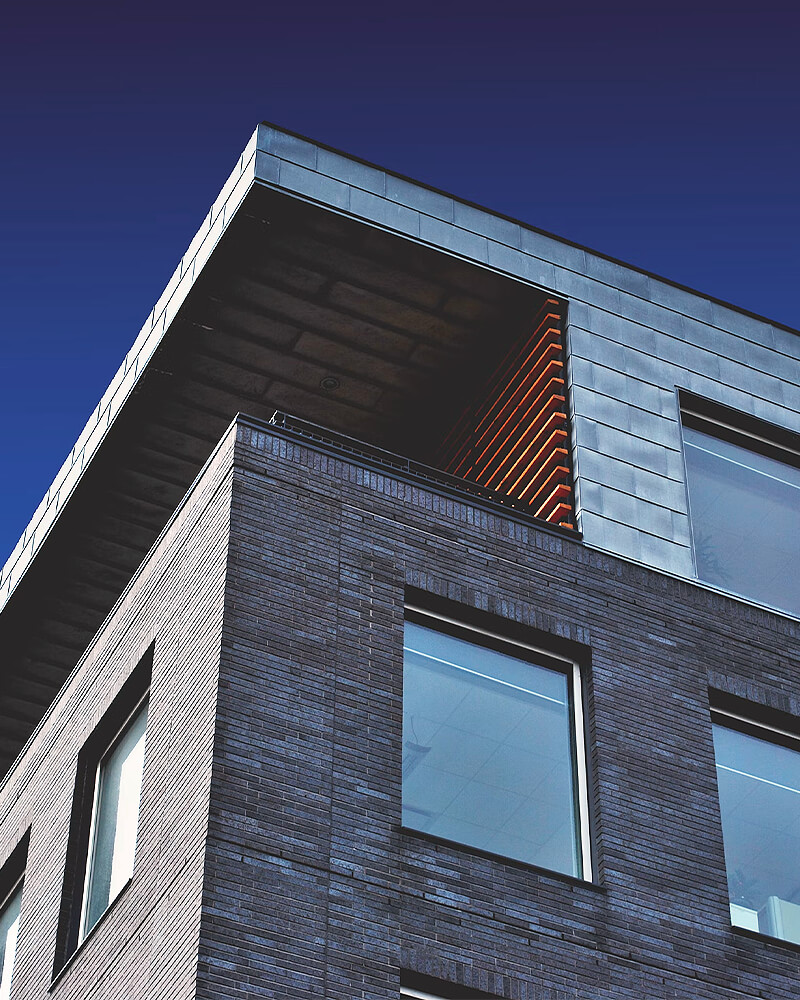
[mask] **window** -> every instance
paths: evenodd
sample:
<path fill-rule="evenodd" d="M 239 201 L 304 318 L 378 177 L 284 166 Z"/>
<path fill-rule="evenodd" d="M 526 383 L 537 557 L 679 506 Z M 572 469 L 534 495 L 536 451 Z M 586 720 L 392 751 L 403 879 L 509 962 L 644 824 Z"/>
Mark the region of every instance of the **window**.
<path fill-rule="evenodd" d="M 29 838 L 29 831 L 18 844 L 0 870 L 0 1000 L 9 1000 L 15 963 L 17 940 Z"/>
<path fill-rule="evenodd" d="M 800 944 L 800 739 L 724 712 L 714 711 L 713 732 L 732 925 Z"/>
<path fill-rule="evenodd" d="M 682 394 L 683 437 L 696 569 L 700 580 L 800 616 L 800 577 L 795 571 L 800 555 L 800 455 L 790 435 L 775 428 Z"/>
<path fill-rule="evenodd" d="M 53 971 L 56 977 L 77 947 L 88 935 L 133 876 L 139 828 L 139 811 L 143 777 L 153 651 L 152 647 L 133 670 L 95 729 L 91 732 L 78 755 L 73 802 Z"/>
<path fill-rule="evenodd" d="M 91 825 L 90 842 L 79 940 L 83 938 L 93 927 L 133 874 L 144 755 L 148 705 L 146 700 L 135 712 L 98 765 Z"/>
<path fill-rule="evenodd" d="M 22 892 L 22 886 L 19 882 L 12 893 L 8 896 L 0 909 L 0 1000 L 8 1000 L 10 994 L 16 947 Z"/>
<path fill-rule="evenodd" d="M 403 776 L 402 813 L 405 827 L 577 877 L 591 879 L 579 671 L 576 664 L 559 660 L 532 647 L 416 609 L 407 609 L 404 648 Z"/>

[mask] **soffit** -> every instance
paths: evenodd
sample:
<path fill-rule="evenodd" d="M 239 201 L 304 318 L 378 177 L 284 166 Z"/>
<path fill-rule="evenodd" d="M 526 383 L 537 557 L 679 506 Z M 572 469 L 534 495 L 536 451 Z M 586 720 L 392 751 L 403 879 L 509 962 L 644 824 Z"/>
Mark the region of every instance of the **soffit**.
<path fill-rule="evenodd" d="M 82 477 L 0 617 L 0 641 L 5 654 L 5 692 L 0 703 L 0 771 L 10 765 L 236 413 L 245 412 L 263 420 L 279 409 L 425 462 L 488 371 L 518 338 L 525 334 L 544 297 L 539 291 L 443 253 L 258 185 L 250 190 Z"/>

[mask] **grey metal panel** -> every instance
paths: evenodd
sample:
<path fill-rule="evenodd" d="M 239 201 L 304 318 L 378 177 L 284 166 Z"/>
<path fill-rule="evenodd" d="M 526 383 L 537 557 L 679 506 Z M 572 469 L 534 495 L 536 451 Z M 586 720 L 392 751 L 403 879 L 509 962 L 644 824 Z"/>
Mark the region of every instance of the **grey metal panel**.
<path fill-rule="evenodd" d="M 576 327 L 570 327 L 573 353 L 577 356 L 611 369 L 627 374 L 656 386 L 675 385 L 670 373 L 680 371 L 666 365 L 658 359 L 621 343 Z"/>
<path fill-rule="evenodd" d="M 662 387 L 636 379 L 629 375 L 574 355 L 570 361 L 573 384 L 597 391 L 618 400 L 635 400 L 637 407 L 668 418 L 677 419 L 677 404 L 673 387 Z"/>
<path fill-rule="evenodd" d="M 288 134 L 272 127 L 261 124 L 257 130 L 257 148 L 282 159 L 314 170 L 317 165 L 318 146 L 312 142 L 294 135 Z"/>
<path fill-rule="evenodd" d="M 686 371 L 678 374 L 676 378 L 676 385 L 711 400 L 748 414 L 751 414 L 777 426 L 800 433 L 800 408 L 789 407 L 752 394 L 745 389 L 732 386 L 717 380 L 713 380 L 695 372 Z"/>
<path fill-rule="evenodd" d="M 606 483 L 617 489 L 672 509 L 679 513 L 686 513 L 686 492 L 683 480 L 670 479 L 639 467 L 633 466 L 618 459 L 583 447 L 575 448 L 580 477 L 602 484 Z"/>
<path fill-rule="evenodd" d="M 702 372 L 709 377 L 720 379 L 720 355 L 705 350 L 685 341 L 680 341 L 668 336 L 662 335 L 656 339 L 655 352 L 658 358 L 680 369 Z"/>
<path fill-rule="evenodd" d="M 616 289 L 580 274 L 569 271 L 562 271 L 558 276 L 560 284 L 555 290 L 566 297 L 578 299 L 601 308 L 613 314 L 619 314 L 620 308 L 620 291 Z"/>
<path fill-rule="evenodd" d="M 573 383 L 573 398 L 576 413 L 589 415 L 595 420 L 624 431 L 628 431 L 655 443 L 673 447 L 678 434 L 677 424 L 677 414 L 671 419 L 633 405 L 629 402 L 606 395 Z"/>
<path fill-rule="evenodd" d="M 587 543 L 595 547 L 638 562 L 641 561 L 641 545 L 640 532 L 633 528 L 619 523 L 587 510 L 581 510 L 581 529 Z"/>
<path fill-rule="evenodd" d="M 521 227 L 518 223 L 492 215 L 485 211 L 458 201 L 454 201 L 454 221 L 457 226 L 466 229 L 513 248 L 519 248 L 521 244 Z"/>
<path fill-rule="evenodd" d="M 800 335 L 794 332 L 777 327 L 772 327 L 772 340 L 776 350 L 794 357 L 800 357 Z"/>
<path fill-rule="evenodd" d="M 694 317 L 708 323 L 712 322 L 712 303 L 706 298 L 664 282 L 654 280 L 651 284 L 650 295 L 651 300 L 677 312 Z"/>
<path fill-rule="evenodd" d="M 537 257 L 527 255 L 513 248 L 497 242 L 493 239 L 488 242 L 488 262 L 489 266 L 549 290 L 555 288 L 555 268 L 551 263 L 544 261 Z"/>
<path fill-rule="evenodd" d="M 791 381 L 800 382 L 800 362 L 797 358 L 770 347 L 704 324 L 690 318 L 684 317 L 684 327 L 687 339 L 701 347 L 754 369 L 769 373 L 779 368 L 784 376 Z"/>
<path fill-rule="evenodd" d="M 626 352 L 623 346 L 615 341 L 601 337 L 577 325 L 570 325 L 569 330 L 569 340 L 571 353 L 573 357 L 581 358 L 587 361 L 603 365 L 617 371 L 624 372 L 627 358 Z"/>
<path fill-rule="evenodd" d="M 740 312 L 730 307 L 717 302 L 711 302 L 711 321 L 716 326 L 745 338 L 751 341 L 768 346 L 775 346 L 772 326 L 757 318 Z"/>
<path fill-rule="evenodd" d="M 280 174 L 281 187 L 294 191 L 304 196 L 335 208 L 346 210 L 350 207 L 350 186 L 342 182 L 308 169 L 295 163 L 286 161 L 282 164 Z"/>
<path fill-rule="evenodd" d="M 674 450 L 582 416 L 577 414 L 575 422 L 576 440 L 579 446 L 587 447 L 604 454 L 613 455 L 622 461 L 672 479 L 679 479 L 683 477 L 682 455 L 679 449 L 680 441 L 676 440 Z"/>
<path fill-rule="evenodd" d="M 683 544 L 675 543 L 644 532 L 640 534 L 641 556 L 641 562 L 675 575 L 691 578 L 694 572 L 692 555 L 690 546 L 688 542 L 689 526 L 688 516 L 684 520 L 687 543 Z"/>
<path fill-rule="evenodd" d="M 743 366 L 722 356 L 719 361 L 719 371 L 720 381 L 726 384 L 737 386 L 757 397 L 763 397 L 779 404 L 783 404 L 785 388 L 790 388 L 785 380 Z"/>
<path fill-rule="evenodd" d="M 488 262 L 488 242 L 486 238 L 451 225 L 425 214 L 420 214 L 420 239 L 459 254 L 465 257 L 484 263 Z"/>
<path fill-rule="evenodd" d="M 523 251 L 547 261 L 567 270 L 582 273 L 586 271 L 586 255 L 584 249 L 565 243 L 541 233 L 522 227 L 521 232 L 521 247 Z"/>
<path fill-rule="evenodd" d="M 589 321 L 589 308 L 588 304 L 574 300 L 567 301 L 567 316 L 569 324 L 586 330 L 590 329 L 591 325 Z M 570 348 L 569 337 L 567 343 L 568 352 Z"/>
<path fill-rule="evenodd" d="M 257 151 L 255 159 L 255 176 L 258 180 L 266 183 L 275 184 L 279 184 L 281 160 L 274 156 L 263 151 Z"/>
<path fill-rule="evenodd" d="M 378 195 L 385 196 L 386 190 L 386 172 L 369 165 L 361 163 L 328 149 L 320 148 L 317 157 L 317 170 L 329 176 Z"/>
<path fill-rule="evenodd" d="M 419 226 L 420 214 L 415 210 L 360 189 L 352 188 L 350 198 L 350 209 L 354 215 L 386 228 L 415 237 L 419 237 Z"/>
<path fill-rule="evenodd" d="M 454 199 L 390 174 L 386 181 L 386 196 L 391 200 L 415 209 L 424 214 L 452 223 L 454 218 Z"/>
<path fill-rule="evenodd" d="M 795 337 L 794 352 L 780 353 L 771 347 L 688 317 L 663 309 L 659 306 L 621 293 L 619 314 L 610 315 L 594 306 L 588 306 L 588 315 L 581 324 L 588 329 L 598 331 L 620 342 L 638 346 L 643 350 L 653 351 L 651 337 L 658 337 L 661 357 L 693 368 L 695 362 L 680 359 L 680 341 L 686 342 L 683 351 L 698 350 L 739 362 L 748 367 L 768 373 L 779 369 L 787 380 L 800 384 L 800 364 L 797 357 L 800 337 Z M 788 347 L 782 342 L 781 347 Z"/>
<path fill-rule="evenodd" d="M 687 517 L 650 501 L 589 480 L 584 480 L 582 484 L 582 507 L 584 511 L 590 511 L 619 522 L 673 541 L 686 540 L 686 534 L 678 527 L 680 519 Z"/>
<path fill-rule="evenodd" d="M 693 573 L 691 551 L 688 546 L 657 537 L 589 511 L 584 511 L 581 523 L 585 539 L 592 546 L 679 576 L 690 577 Z"/>
<path fill-rule="evenodd" d="M 652 281 L 649 276 L 602 257 L 587 252 L 585 257 L 587 275 L 613 287 L 645 299 L 649 299 Z"/>

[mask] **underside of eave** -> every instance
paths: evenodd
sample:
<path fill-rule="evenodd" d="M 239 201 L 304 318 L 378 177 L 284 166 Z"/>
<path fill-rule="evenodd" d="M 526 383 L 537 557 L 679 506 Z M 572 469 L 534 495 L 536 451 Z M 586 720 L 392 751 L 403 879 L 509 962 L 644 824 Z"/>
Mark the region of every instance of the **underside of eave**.
<path fill-rule="evenodd" d="M 237 411 L 265 421 L 278 409 L 425 462 L 431 459 L 450 426 L 511 344 L 524 335 L 544 300 L 541 292 L 440 252 L 258 186 L 248 194 L 56 523 L 0 617 L 7 683 L 0 705 L 0 769 L 7 769 L 119 596 Z"/>

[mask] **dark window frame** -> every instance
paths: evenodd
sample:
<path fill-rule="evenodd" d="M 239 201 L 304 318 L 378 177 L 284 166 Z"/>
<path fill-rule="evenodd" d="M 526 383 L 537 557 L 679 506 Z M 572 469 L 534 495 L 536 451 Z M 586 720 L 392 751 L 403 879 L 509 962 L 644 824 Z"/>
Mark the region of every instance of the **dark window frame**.
<path fill-rule="evenodd" d="M 679 401 L 682 426 L 697 430 L 794 467 L 800 468 L 800 435 L 782 427 L 722 404 L 711 401 L 684 390 L 679 390 Z"/>
<path fill-rule="evenodd" d="M 788 749 L 800 756 L 800 718 L 780 710 L 752 702 L 726 692 L 711 690 L 709 694 L 710 720 L 712 725 L 751 737 L 764 743 Z M 756 930 L 733 923 L 731 918 L 729 926 L 736 932 L 779 943 L 796 950 L 800 947 L 800 942 L 778 937 L 760 929 Z M 727 855 L 724 868 L 727 888 L 728 881 Z M 722 817 L 722 804 L 718 797 L 721 821 Z M 728 887 L 729 906 L 733 901 Z M 715 751 L 715 780 L 717 763 Z"/>
<path fill-rule="evenodd" d="M 481 856 L 498 858 L 582 884 L 596 884 L 598 868 L 595 852 L 594 809 L 590 752 L 590 721 L 588 716 L 587 649 L 580 644 L 541 632 L 501 618 L 410 589 L 406 596 L 404 620 L 465 641 L 563 674 L 567 681 L 572 794 L 577 837 L 577 851 L 581 872 L 575 875 L 429 833 L 403 825 L 401 829 L 410 835 L 446 843 Z"/>
<path fill-rule="evenodd" d="M 746 452 L 772 460 L 794 469 L 800 469 L 800 434 L 714 401 L 706 399 L 686 390 L 678 388 L 679 424 L 686 499 L 694 578 L 706 586 L 762 607 L 795 617 L 800 617 L 799 612 L 750 591 L 738 581 L 730 582 L 711 579 L 701 573 L 698 551 L 700 535 L 709 528 L 706 519 L 697 516 L 692 504 L 692 490 L 685 430 L 693 430 L 740 448 Z M 788 529 L 775 525 L 770 533 L 777 537 Z"/>
<path fill-rule="evenodd" d="M 130 721 L 149 695 L 154 651 L 152 645 L 129 676 L 95 728 L 87 738 L 78 754 L 67 850 L 56 941 L 53 975 L 55 979 L 72 956 L 91 936 L 93 931 L 112 907 L 115 900 L 110 901 L 106 911 L 86 934 L 81 936 L 84 905 L 98 770 L 102 762 L 113 749 Z"/>
<path fill-rule="evenodd" d="M 0 868 L 0 914 L 4 911 L 18 893 L 20 894 L 20 920 L 22 909 L 22 895 L 24 890 L 30 834 L 30 829 L 28 829 Z M 17 936 L 14 958 L 15 966 L 18 950 L 19 938 Z M 13 982 L 13 965 L 12 967 L 12 984 Z M 4 971 L 0 967 L 0 975 Z"/>

